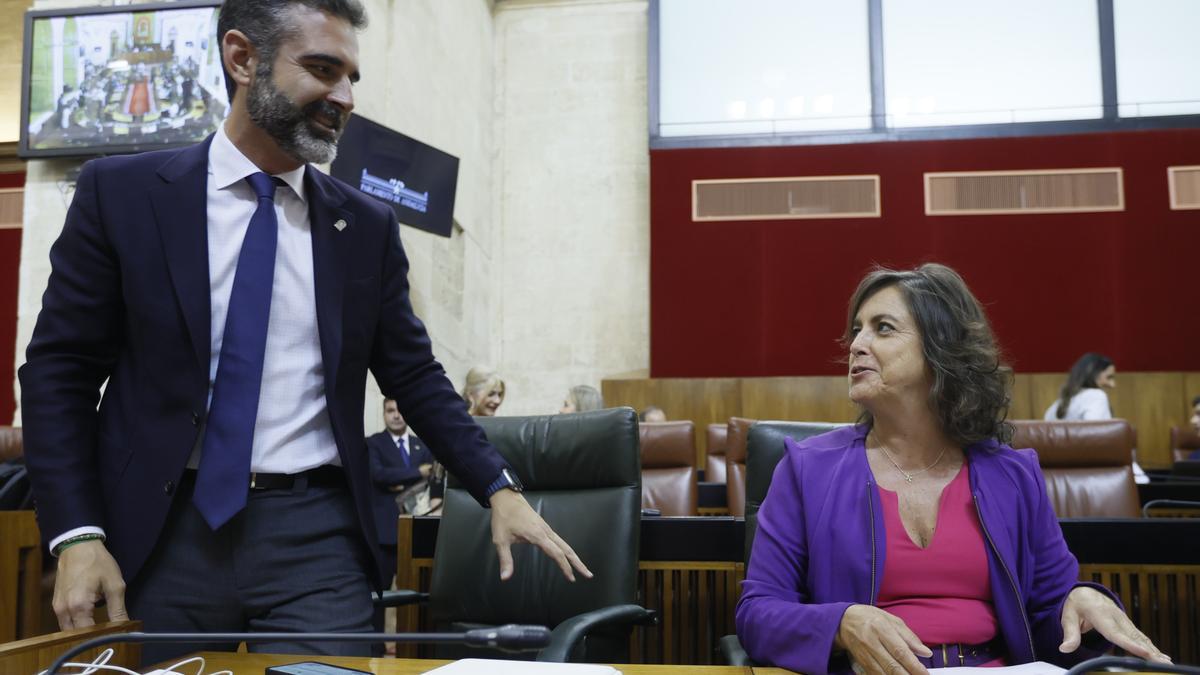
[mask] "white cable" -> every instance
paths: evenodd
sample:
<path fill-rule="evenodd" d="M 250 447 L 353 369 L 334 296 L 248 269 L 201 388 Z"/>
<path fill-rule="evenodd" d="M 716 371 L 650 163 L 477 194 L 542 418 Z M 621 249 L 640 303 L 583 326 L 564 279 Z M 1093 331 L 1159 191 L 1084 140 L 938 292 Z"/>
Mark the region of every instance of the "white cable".
<path fill-rule="evenodd" d="M 108 648 L 103 651 L 90 663 L 86 663 L 68 662 L 63 664 L 62 668 L 69 667 L 83 669 L 75 675 L 90 675 L 100 670 L 114 671 L 122 673 L 125 675 L 140 675 L 139 673 L 122 667 L 107 664 L 114 654 L 113 648 Z M 45 675 L 49 669 L 40 672 L 38 675 Z"/>
<path fill-rule="evenodd" d="M 189 658 L 185 659 L 165 668 L 165 671 L 179 673 L 179 675 L 183 675 L 182 671 L 178 670 L 183 666 L 198 662 L 199 667 L 195 675 L 203 675 L 205 664 L 204 658 L 199 656 Z"/>
<path fill-rule="evenodd" d="M 153 673 L 158 673 L 178 675 L 184 675 L 179 669 L 183 666 L 199 662 L 199 667 L 195 675 L 204 675 L 205 659 L 200 656 L 194 656 L 178 662 L 160 671 L 154 671 L 148 675 L 153 675 Z M 207 675 L 233 675 L 232 670 L 217 671 Z"/>
<path fill-rule="evenodd" d="M 115 671 L 127 675 L 141 675 L 141 674 L 123 667 L 112 665 L 89 664 L 69 663 L 65 663 L 62 667 L 81 667 L 86 669 L 77 675 L 88 675 L 99 670 Z"/>

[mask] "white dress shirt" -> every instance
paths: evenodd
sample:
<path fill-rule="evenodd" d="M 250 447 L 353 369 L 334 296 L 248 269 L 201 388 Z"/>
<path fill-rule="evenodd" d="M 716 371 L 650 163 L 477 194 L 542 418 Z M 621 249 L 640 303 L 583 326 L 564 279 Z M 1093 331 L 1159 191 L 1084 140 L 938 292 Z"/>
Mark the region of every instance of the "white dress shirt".
<path fill-rule="evenodd" d="M 1089 387 L 1082 389 L 1072 397 L 1066 414 L 1061 420 L 1106 420 L 1112 417 L 1109 401 L 1106 393 L 1101 388 Z M 1051 421 L 1060 419 L 1057 415 L 1061 400 L 1057 400 L 1045 411 L 1044 420 Z"/>
<path fill-rule="evenodd" d="M 278 228 L 276 261 L 261 387 L 252 449 L 251 472 L 294 473 L 330 463 L 340 464 L 326 405 L 324 370 L 317 325 L 313 257 L 309 213 L 304 191 L 304 166 L 277 176 L 288 184 L 276 191 L 275 206 Z M 218 366 L 228 306 L 242 241 L 258 202 L 251 186 L 243 179 L 260 170 L 233 145 L 222 127 L 217 131 L 209 150 L 207 205 L 211 317 L 209 403 Z"/>
<path fill-rule="evenodd" d="M 326 464 L 340 464 L 326 405 L 324 371 L 317 324 L 312 243 L 309 214 L 303 182 L 306 165 L 276 176 L 288 185 L 276 190 L 275 205 L 278 228 L 276 259 L 261 388 L 252 448 L 251 471 L 262 473 L 295 473 Z M 244 178 L 260 170 L 234 146 L 221 125 L 209 148 L 207 191 L 207 231 L 211 311 L 209 405 L 218 366 L 230 296 L 243 239 L 257 205 L 256 194 Z M 63 533 L 50 542 L 51 551 L 62 541 L 79 534 L 104 532 L 100 527 L 85 526 Z M 198 468 L 203 438 L 201 434 L 188 461 L 188 468 Z"/>

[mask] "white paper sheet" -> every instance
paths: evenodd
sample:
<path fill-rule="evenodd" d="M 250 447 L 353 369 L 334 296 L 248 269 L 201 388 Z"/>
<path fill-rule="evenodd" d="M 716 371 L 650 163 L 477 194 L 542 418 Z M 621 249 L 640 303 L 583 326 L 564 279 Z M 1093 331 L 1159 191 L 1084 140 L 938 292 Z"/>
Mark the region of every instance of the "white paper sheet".
<path fill-rule="evenodd" d="M 955 667 L 932 669 L 931 673 L 938 675 L 1056 675 L 1066 672 L 1063 668 L 1044 662 L 1039 661 L 1020 665 L 995 668 L 965 667 Z"/>
<path fill-rule="evenodd" d="M 428 671 L 423 675 L 601 675 L 621 675 L 620 671 L 609 666 L 584 664 L 567 664 L 487 659 L 463 659 L 453 663 Z"/>

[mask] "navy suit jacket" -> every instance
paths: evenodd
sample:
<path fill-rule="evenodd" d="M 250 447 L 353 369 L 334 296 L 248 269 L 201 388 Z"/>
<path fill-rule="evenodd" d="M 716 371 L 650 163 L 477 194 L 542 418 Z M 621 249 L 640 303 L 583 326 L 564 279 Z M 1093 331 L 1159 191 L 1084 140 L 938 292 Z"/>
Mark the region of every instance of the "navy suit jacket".
<path fill-rule="evenodd" d="M 207 159 L 210 140 L 182 149 L 95 160 L 83 166 L 62 233 L 50 251 L 52 270 L 20 380 L 26 457 L 35 492 L 40 529 L 46 542 L 71 528 L 90 524 L 106 528 L 108 546 L 127 581 L 134 579 L 156 542 L 207 411 L 211 319 L 206 214 Z M 426 329 L 410 307 L 407 264 L 391 209 L 309 166 L 304 179 L 310 211 L 317 321 L 331 426 L 367 543 L 376 541 L 363 421 L 365 379 L 370 369 L 384 395 L 395 400 L 406 420 L 482 504 L 486 488 L 505 466 L 434 359 Z M 333 224 L 341 219 L 348 225 L 339 231 Z"/>
<path fill-rule="evenodd" d="M 384 431 L 367 438 L 370 474 L 374 487 L 375 520 L 379 544 L 395 547 L 397 540 L 397 521 L 399 510 L 396 500 L 397 493 L 391 491 L 392 486 L 401 485 L 407 487 L 416 483 L 422 478 L 418 467 L 423 464 L 431 464 L 434 460 L 429 450 L 419 438 L 410 434 L 408 448 L 409 462 L 405 463 L 390 433 Z"/>

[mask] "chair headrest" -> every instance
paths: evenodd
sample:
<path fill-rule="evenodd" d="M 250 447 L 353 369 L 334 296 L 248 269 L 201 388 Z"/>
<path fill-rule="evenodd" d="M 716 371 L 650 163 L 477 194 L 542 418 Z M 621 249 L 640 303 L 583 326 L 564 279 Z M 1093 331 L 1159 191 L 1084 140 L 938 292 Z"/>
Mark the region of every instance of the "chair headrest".
<path fill-rule="evenodd" d="M 1128 421 L 1120 419 L 1097 421 L 1061 421 L 1013 420 L 1014 435 L 1010 445 L 1014 448 L 1032 448 L 1037 451 L 1040 463 L 1044 469 L 1079 467 L 1128 466 L 1132 460 L 1131 452 L 1135 444 L 1135 435 Z"/>
<path fill-rule="evenodd" d="M 693 467 L 695 460 L 695 434 L 694 423 L 690 421 L 669 421 L 665 422 L 644 422 L 639 425 L 641 452 L 642 469 L 681 467 Z"/>
<path fill-rule="evenodd" d="M 1184 428 L 1172 426 L 1170 432 L 1170 441 L 1172 449 L 1188 450 L 1195 450 L 1200 449 L 1200 434 L 1191 428 Z"/>
<path fill-rule="evenodd" d="M 23 432 L 21 427 L 0 426 L 0 462 L 15 459 L 23 456 Z"/>
<path fill-rule="evenodd" d="M 557 490 L 628 486 L 640 486 L 640 459 L 637 415 L 632 408 L 623 407 L 578 413 L 521 417 L 481 417 L 476 419 L 489 439 L 515 471 L 527 490 Z"/>
<path fill-rule="evenodd" d="M 712 423 L 707 426 L 707 446 L 706 450 L 708 455 L 725 455 L 727 448 L 727 443 L 728 425 L 720 423 Z"/>
<path fill-rule="evenodd" d="M 749 418 L 731 417 L 728 423 L 726 451 L 727 460 L 731 462 L 746 462 L 746 449 L 747 439 L 750 428 L 757 420 Z"/>
<path fill-rule="evenodd" d="M 747 478 L 746 495 L 747 503 L 760 504 L 765 497 L 776 466 L 785 454 L 785 440 L 789 438 L 799 441 L 837 429 L 846 425 L 839 423 L 776 421 L 763 421 L 755 424 L 749 430 L 747 441 Z"/>

